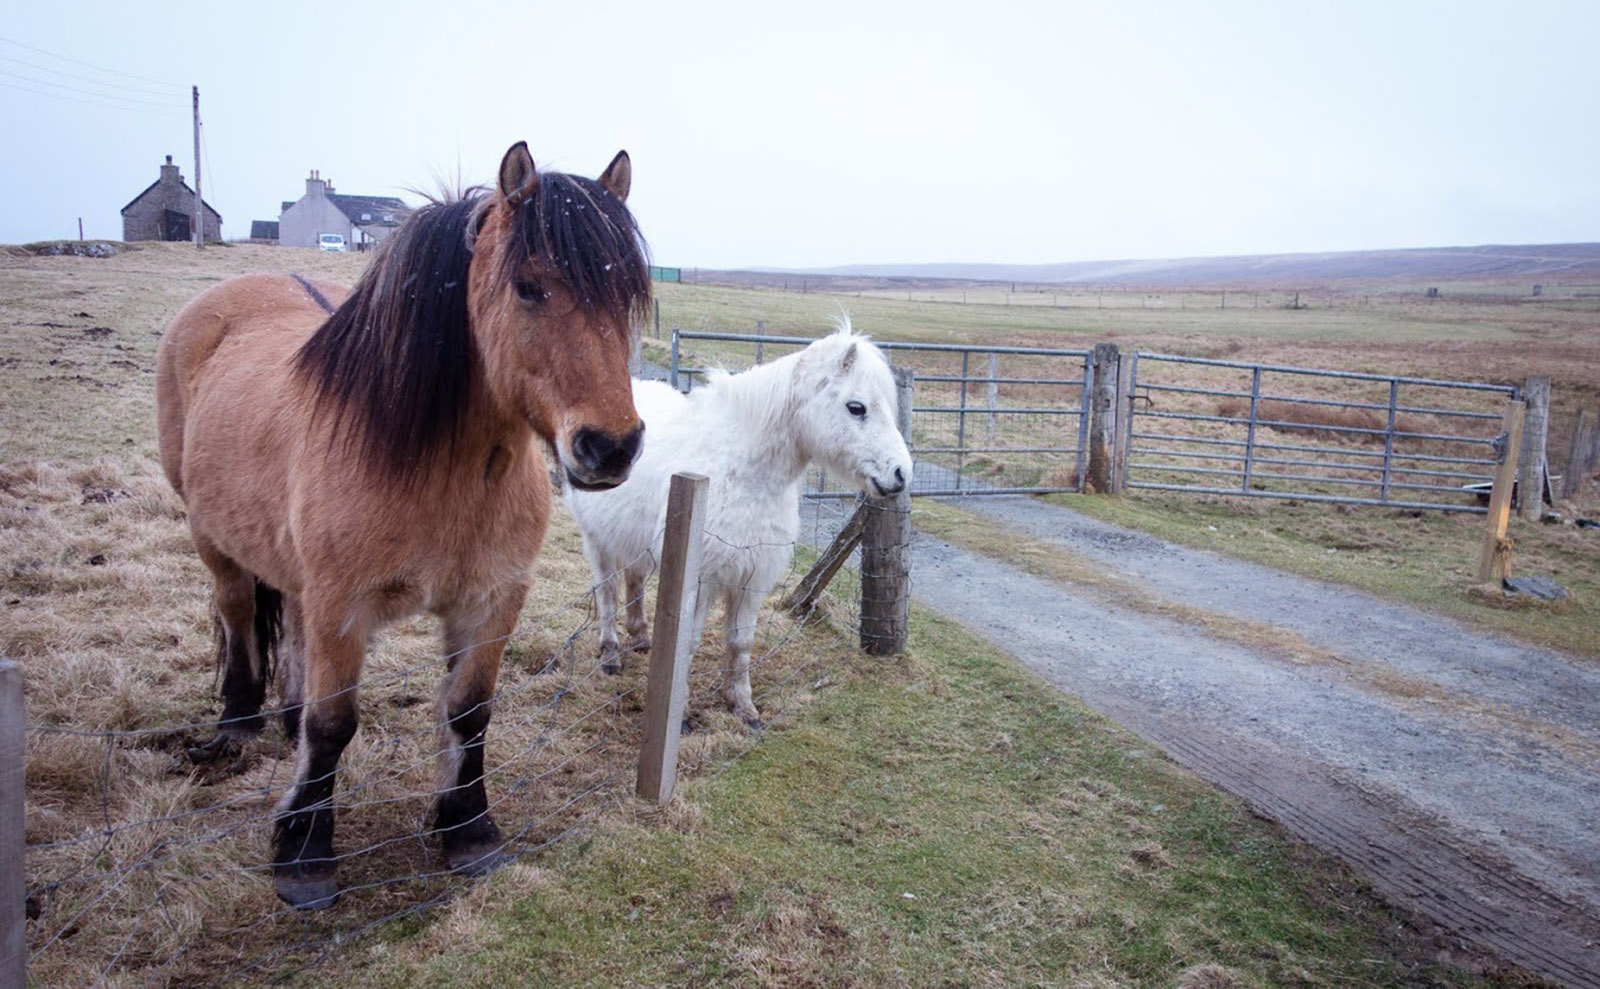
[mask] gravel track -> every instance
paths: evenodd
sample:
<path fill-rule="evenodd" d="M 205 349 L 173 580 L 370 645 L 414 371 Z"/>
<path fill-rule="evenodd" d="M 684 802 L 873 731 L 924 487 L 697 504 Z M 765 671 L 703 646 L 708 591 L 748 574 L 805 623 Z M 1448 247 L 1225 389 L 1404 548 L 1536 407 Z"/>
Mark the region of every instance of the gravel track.
<path fill-rule="evenodd" d="M 1513 641 L 1343 587 L 1177 546 L 1023 497 L 966 498 L 960 506 L 1063 553 L 1127 578 L 1158 599 L 1278 630 L 1314 646 L 1318 660 L 1219 639 L 1192 625 L 1109 601 L 1105 593 L 1063 585 L 920 534 L 913 542 L 913 588 L 918 600 L 962 622 L 1057 685 L 1155 744 L 1179 764 L 1244 799 L 1253 810 L 1351 863 L 1387 898 L 1481 949 L 1569 987 L 1600 988 L 1600 664 Z"/>

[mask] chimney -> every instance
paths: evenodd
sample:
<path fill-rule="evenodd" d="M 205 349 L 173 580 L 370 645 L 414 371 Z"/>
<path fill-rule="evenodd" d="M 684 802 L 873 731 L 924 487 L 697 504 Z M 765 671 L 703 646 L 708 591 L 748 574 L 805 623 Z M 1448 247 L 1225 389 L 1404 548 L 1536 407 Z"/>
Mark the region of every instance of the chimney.
<path fill-rule="evenodd" d="M 306 196 L 310 197 L 321 198 L 324 194 L 327 183 L 320 178 L 320 174 L 318 170 L 312 169 L 306 183 Z"/>
<path fill-rule="evenodd" d="M 173 163 L 171 155 L 166 155 L 164 164 L 160 167 L 160 183 L 165 184 L 182 184 L 182 177 L 178 166 Z"/>

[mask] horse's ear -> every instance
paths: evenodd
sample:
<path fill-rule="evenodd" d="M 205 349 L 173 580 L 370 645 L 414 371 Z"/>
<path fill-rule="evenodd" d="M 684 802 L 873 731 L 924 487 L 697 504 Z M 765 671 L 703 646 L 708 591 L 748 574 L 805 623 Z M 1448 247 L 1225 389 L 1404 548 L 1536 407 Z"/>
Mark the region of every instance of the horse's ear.
<path fill-rule="evenodd" d="M 839 366 L 841 373 L 848 373 L 854 365 L 857 355 L 857 344 L 853 342 L 841 358 Z"/>
<path fill-rule="evenodd" d="M 599 177 L 599 182 L 620 201 L 625 203 L 631 187 L 631 161 L 627 151 L 623 150 L 618 152 L 603 174 Z"/>
<path fill-rule="evenodd" d="M 525 142 L 519 142 L 507 151 L 500 166 L 498 188 L 500 195 L 513 208 L 519 207 L 531 197 L 537 188 L 539 179 L 535 164 Z"/>

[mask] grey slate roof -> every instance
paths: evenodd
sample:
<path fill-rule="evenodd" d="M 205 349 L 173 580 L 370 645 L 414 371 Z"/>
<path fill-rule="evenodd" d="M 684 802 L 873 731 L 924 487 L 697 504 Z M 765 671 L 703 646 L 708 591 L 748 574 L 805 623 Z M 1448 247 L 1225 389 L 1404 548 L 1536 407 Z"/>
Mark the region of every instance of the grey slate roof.
<path fill-rule="evenodd" d="M 382 197 L 335 194 L 329 194 L 325 197 L 331 202 L 355 224 L 369 226 L 398 226 L 410 212 L 410 208 L 401 200 L 395 197 Z M 385 215 L 393 218 L 385 221 Z M 363 214 L 367 215 L 368 219 L 363 219 Z"/>

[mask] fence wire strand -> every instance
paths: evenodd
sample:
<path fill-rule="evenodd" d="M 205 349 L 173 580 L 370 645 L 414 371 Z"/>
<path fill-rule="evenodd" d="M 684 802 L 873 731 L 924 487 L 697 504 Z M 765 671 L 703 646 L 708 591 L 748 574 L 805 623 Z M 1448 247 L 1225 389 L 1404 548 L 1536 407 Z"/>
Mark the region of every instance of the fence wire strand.
<path fill-rule="evenodd" d="M 322 963 L 348 945 L 397 921 L 446 907 L 475 881 L 454 875 L 439 862 L 431 810 L 437 791 L 432 767 L 440 755 L 433 699 L 413 691 L 415 680 L 438 677 L 443 660 L 497 643 L 525 659 L 506 663 L 493 698 L 484 772 L 489 812 L 505 830 L 502 852 L 517 862 L 594 828 L 630 793 L 644 689 L 642 669 L 609 678 L 589 651 L 599 630 L 595 591 L 573 602 L 528 609 L 512 634 L 418 661 L 399 661 L 380 647 L 359 687 L 361 724 L 335 775 L 341 891 L 338 906 L 309 915 L 278 903 L 272 894 L 269 838 L 276 801 L 294 784 L 293 747 L 276 726 L 282 708 L 263 709 L 270 726 L 224 770 L 183 764 L 189 740 L 218 728 L 215 719 L 99 730 L 55 721 L 28 724 L 29 747 L 98 746 L 93 782 L 78 798 L 52 796 L 51 816 L 67 815 L 74 798 L 96 823 L 63 835 L 44 825 L 28 847 L 29 897 L 40 913 L 28 931 L 31 984 L 232 985 L 281 980 Z M 810 613 L 796 618 L 771 607 L 804 576 L 808 556 L 789 544 L 751 543 L 714 532 L 706 537 L 728 553 L 786 553 L 793 560 L 751 628 L 731 630 L 719 607 L 708 614 L 696 664 L 692 665 L 682 773 L 718 776 L 762 737 L 726 713 L 727 640 L 752 641 L 748 670 L 764 725 L 782 724 L 805 704 L 853 649 L 797 649 L 820 621 L 852 646 L 861 629 L 852 611 L 861 593 L 861 575 L 846 568 Z M 824 546 L 849 516 L 840 502 L 810 502 L 802 543 Z M 700 593 L 738 595 L 752 588 L 711 579 Z M 231 904 L 220 917 L 206 912 L 212 899 Z M 172 760 L 164 779 L 151 769 L 164 756 Z M 618 601 L 619 616 L 646 600 Z M 549 628 L 569 629 L 549 646 Z M 47 812 L 30 801 L 29 814 Z"/>

